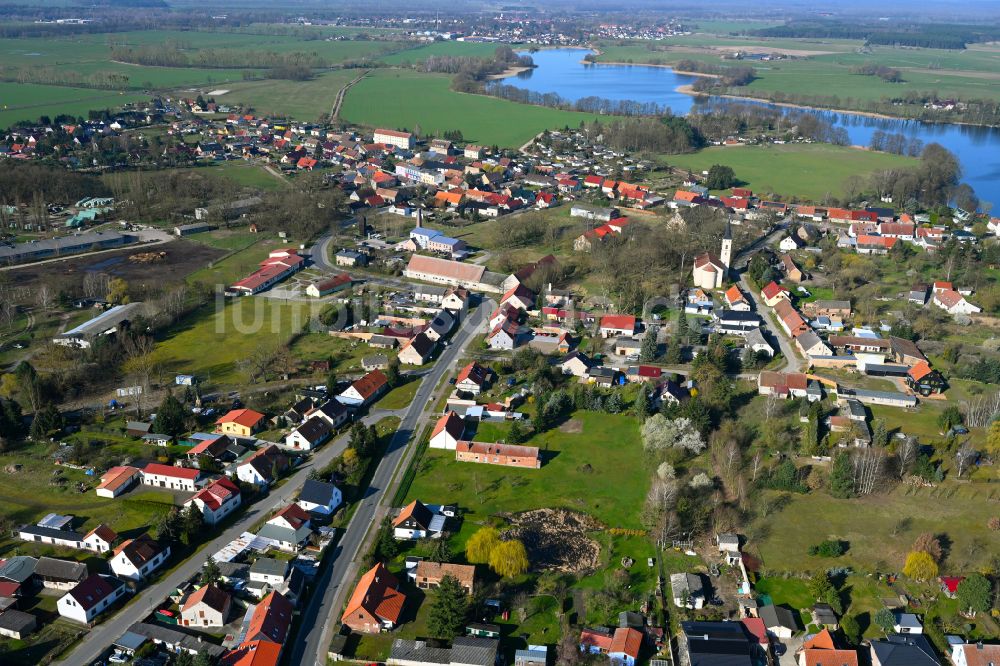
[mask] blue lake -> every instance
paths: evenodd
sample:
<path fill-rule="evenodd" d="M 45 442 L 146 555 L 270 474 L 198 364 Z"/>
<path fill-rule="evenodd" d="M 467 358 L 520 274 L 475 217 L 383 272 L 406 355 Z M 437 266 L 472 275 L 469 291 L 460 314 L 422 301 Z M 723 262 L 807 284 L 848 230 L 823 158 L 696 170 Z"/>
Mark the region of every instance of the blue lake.
<path fill-rule="evenodd" d="M 680 86 L 692 83 L 696 77 L 676 73 L 668 68 L 637 65 L 592 65 L 581 62 L 587 51 L 580 49 L 552 49 L 531 53 L 537 68 L 503 79 L 504 83 L 540 93 L 555 93 L 570 101 L 595 96 L 616 100 L 634 100 L 640 102 L 654 102 L 670 109 L 675 115 L 686 115 L 695 105 L 703 102 L 694 97 L 677 91 Z M 1000 130 L 989 128 L 949 124 L 931 124 L 914 121 L 874 118 L 858 114 L 816 110 L 809 112 L 847 130 L 852 144 L 867 146 L 876 130 L 919 138 L 926 144 L 937 142 L 958 156 L 963 168 L 963 180 L 971 185 L 983 201 L 1000 203 Z M 764 107 L 783 108 L 761 102 Z"/>

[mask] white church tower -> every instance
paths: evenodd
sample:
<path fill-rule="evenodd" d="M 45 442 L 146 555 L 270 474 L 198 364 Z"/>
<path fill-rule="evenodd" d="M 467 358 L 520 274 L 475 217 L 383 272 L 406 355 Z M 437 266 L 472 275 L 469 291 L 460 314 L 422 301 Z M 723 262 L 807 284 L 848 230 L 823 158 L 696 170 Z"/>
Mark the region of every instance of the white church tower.
<path fill-rule="evenodd" d="M 721 247 L 720 260 L 724 268 L 723 273 L 723 281 L 728 275 L 731 268 L 732 242 L 732 234 L 730 222 L 727 221 Z"/>

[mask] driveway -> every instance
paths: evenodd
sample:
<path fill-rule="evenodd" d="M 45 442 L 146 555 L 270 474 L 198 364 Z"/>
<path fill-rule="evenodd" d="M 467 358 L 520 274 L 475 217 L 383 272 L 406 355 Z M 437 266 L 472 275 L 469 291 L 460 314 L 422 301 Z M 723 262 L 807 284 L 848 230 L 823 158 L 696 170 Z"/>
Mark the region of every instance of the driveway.
<path fill-rule="evenodd" d="M 801 647 L 805 638 L 804 632 L 789 639 L 780 640 L 780 643 L 784 645 L 786 649 L 783 655 L 777 659 L 778 666 L 797 666 L 795 659 L 797 653 Z M 777 642 L 779 639 L 772 639 Z"/>

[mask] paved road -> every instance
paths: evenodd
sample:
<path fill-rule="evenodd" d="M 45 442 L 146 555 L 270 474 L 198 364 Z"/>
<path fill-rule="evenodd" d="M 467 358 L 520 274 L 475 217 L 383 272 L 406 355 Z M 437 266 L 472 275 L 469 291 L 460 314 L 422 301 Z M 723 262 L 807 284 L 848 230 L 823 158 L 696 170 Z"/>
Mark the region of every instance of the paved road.
<path fill-rule="evenodd" d="M 90 631 L 62 663 L 74 666 L 92 663 L 106 650 L 133 624 L 155 610 L 173 590 L 200 571 L 208 556 L 216 552 L 244 532 L 263 516 L 286 504 L 301 488 L 312 468 L 322 469 L 347 448 L 349 436 L 344 434 L 315 453 L 310 461 L 300 467 L 281 487 L 274 490 L 265 498 L 249 507 L 239 520 L 162 580 L 140 592 L 138 599 L 112 617 Z M 367 424 L 375 423 L 383 417 L 395 413 L 384 410 L 375 409 L 362 420 Z"/>
<path fill-rule="evenodd" d="M 356 557 L 370 528 L 375 529 L 388 510 L 395 488 L 396 472 L 407 464 L 415 447 L 406 446 L 419 430 L 421 418 L 433 410 L 432 394 L 444 376 L 453 370 L 469 342 L 482 327 L 489 305 L 485 303 L 466 318 L 429 373 L 425 375 L 410 405 L 406 408 L 399 429 L 390 442 L 388 449 L 374 476 L 365 498 L 357 509 L 334 553 L 332 564 L 327 561 L 307 605 L 302 612 L 299 632 L 284 663 L 297 665 L 314 663 L 320 666 L 325 665 L 328 646 L 339 623 L 339 615 L 345 599 L 357 575 Z"/>

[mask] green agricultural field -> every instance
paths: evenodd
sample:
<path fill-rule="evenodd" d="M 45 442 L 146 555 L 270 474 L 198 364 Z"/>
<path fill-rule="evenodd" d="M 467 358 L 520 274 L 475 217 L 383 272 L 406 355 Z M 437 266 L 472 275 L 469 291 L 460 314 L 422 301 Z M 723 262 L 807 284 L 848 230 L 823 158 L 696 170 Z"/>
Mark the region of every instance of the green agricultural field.
<path fill-rule="evenodd" d="M 648 474 L 643 465 L 643 454 L 636 420 L 630 416 L 588 412 L 578 412 L 562 427 L 531 438 L 526 444 L 541 448 L 543 461 L 542 469 L 521 469 L 454 461 L 454 452 L 428 449 L 421 462 L 405 501 L 419 500 L 458 505 L 466 512 L 465 524 L 480 523 L 499 512 L 517 512 L 544 507 L 562 507 L 590 514 L 610 527 L 641 528 L 639 513 L 648 487 Z M 483 436 L 477 436 L 477 440 L 488 441 Z"/>
<path fill-rule="evenodd" d="M 310 121 L 320 118 L 326 119 L 331 112 L 338 93 L 341 88 L 360 74 L 360 70 L 349 69 L 332 71 L 317 76 L 307 81 L 277 81 L 273 80 L 244 82 L 225 87 L 229 92 L 216 98 L 217 102 L 223 104 L 241 104 L 251 107 L 255 113 L 262 115 L 282 115 L 305 121 Z"/>
<path fill-rule="evenodd" d="M 665 161 L 672 166 L 699 171 L 707 170 L 714 164 L 724 164 L 733 167 L 737 178 L 762 196 L 771 193 L 819 202 L 827 195 L 842 196 L 844 181 L 851 176 L 865 177 L 876 170 L 916 166 L 917 159 L 851 148 L 820 144 L 787 144 L 780 145 L 713 147 L 688 155 L 673 155 L 665 157 Z"/>
<path fill-rule="evenodd" d="M 0 127 L 7 127 L 19 121 L 25 120 L 36 121 L 42 115 L 53 117 L 60 114 L 68 114 L 85 117 L 89 111 L 120 107 L 127 103 L 144 99 L 144 96 L 132 93 L 122 93 L 103 90 L 43 85 L 0 82 Z"/>
<path fill-rule="evenodd" d="M 435 42 L 435 43 L 419 46 L 382 57 L 381 61 L 392 66 L 420 62 L 431 56 L 455 56 L 489 58 L 493 56 L 496 49 L 501 44 L 493 43 L 453 42 Z"/>
<path fill-rule="evenodd" d="M 791 494 L 785 507 L 770 511 L 750 529 L 750 534 L 758 530 L 762 537 L 751 538 L 750 550 L 761 557 L 765 569 L 772 571 L 813 572 L 835 566 L 848 566 L 866 571 L 892 571 L 901 569 L 908 549 L 920 533 L 946 534 L 952 542 L 951 555 L 942 570 L 960 572 L 977 568 L 990 556 L 989 547 L 973 547 L 976 543 L 987 544 L 994 540 L 986 523 L 995 513 L 995 502 L 1000 492 L 987 484 L 960 485 L 954 482 L 946 482 L 935 488 L 914 488 L 902 485 L 888 493 L 865 498 L 844 500 L 836 499 L 819 490 L 805 495 Z M 838 539 L 850 542 L 849 550 L 843 557 L 833 559 L 810 556 L 807 548 L 825 539 Z M 767 490 L 762 501 L 773 502 L 776 494 Z M 892 533 L 903 518 L 910 520 L 909 525 Z"/>
<path fill-rule="evenodd" d="M 233 182 L 241 186 L 270 191 L 286 188 L 290 184 L 281 176 L 277 176 L 267 171 L 261 166 L 238 160 L 233 160 L 220 163 L 209 171 L 211 175 L 220 177 Z"/>
<path fill-rule="evenodd" d="M 409 70 L 393 69 L 378 69 L 351 88 L 345 100 L 341 115 L 345 121 L 363 125 L 412 129 L 418 126 L 422 134 L 434 134 L 457 129 L 463 133 L 465 140 L 511 147 L 519 146 L 546 128 L 577 127 L 581 122 L 595 119 L 592 115 L 515 103 L 486 96 L 460 93 L 450 90 L 450 77 L 438 74 L 426 74 Z"/>

